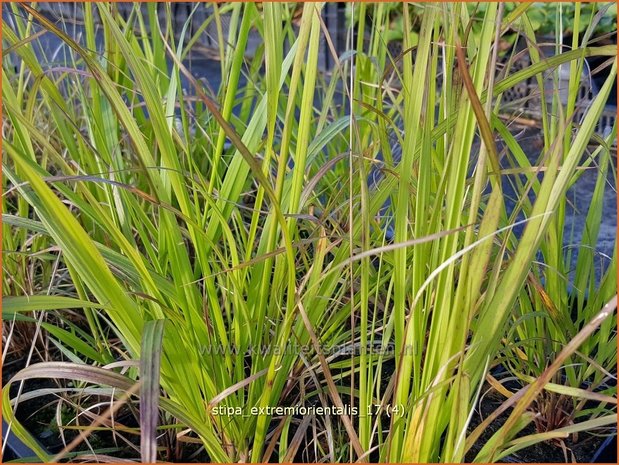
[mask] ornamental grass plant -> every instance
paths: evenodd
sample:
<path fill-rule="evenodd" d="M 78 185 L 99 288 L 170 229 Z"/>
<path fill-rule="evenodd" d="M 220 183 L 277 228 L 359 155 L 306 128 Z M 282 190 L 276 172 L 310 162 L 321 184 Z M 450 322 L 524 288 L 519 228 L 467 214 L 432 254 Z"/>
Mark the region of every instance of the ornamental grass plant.
<path fill-rule="evenodd" d="M 184 447 L 203 461 L 462 462 L 478 444 L 474 461 L 491 462 L 538 442 L 616 424 L 616 250 L 596 275 L 596 245 L 605 193 L 615 176 L 615 125 L 607 136 L 595 131 L 616 79 L 616 46 L 590 44 L 590 33 L 605 14 L 604 7 L 581 24 L 578 2 L 570 20 L 583 34 L 549 58 L 540 54 L 525 3 L 506 10 L 502 4 L 487 4 L 473 34 L 471 11 L 460 3 L 403 4 L 402 53 L 394 57 L 384 39 L 392 21 L 389 4 L 350 4 L 348 50 L 339 54 L 321 16 L 324 3 L 213 4 L 205 22 L 192 22 L 204 4 L 195 4 L 182 29 L 175 28 L 171 3 L 134 4 L 126 15 L 113 3 L 83 3 L 80 27 L 45 16 L 35 4 L 3 4 L 3 168 L 2 183 L 4 364 L 24 327 L 32 333 L 27 364 L 4 385 L 2 409 L 10 428 L 44 461 L 119 454 L 123 443 L 142 461 L 185 459 Z M 552 90 L 542 96 L 543 146 L 531 162 L 501 111 L 502 94 L 531 77 Z M 56 415 L 57 428 L 68 435 L 62 450 L 46 451 L 15 416 L 34 399 L 52 394 L 69 419 Z M 584 236 L 576 248 L 563 248 L 569 190 L 586 170 L 598 170 Z M 214 24 L 222 84 L 217 89 L 191 72 L 191 46 Z M 604 57 L 608 76 L 579 121 L 573 121 L 579 85 L 588 57 Z M 498 59 L 501 38 L 515 32 L 527 38 L 531 65 L 516 71 Z M 488 382 L 507 397 L 494 415 L 475 427 L 470 421 Z M 574 407 L 567 422 L 544 424 L 539 407 L 550 393 Z M 103 430 L 114 433 L 114 447 L 97 449 L 87 437 Z M 571 70 L 567 101 L 559 97 L 558 68 L 569 64 Z M 519 390 L 511 391 L 493 373 L 501 365 L 519 379 Z M 336 65 L 328 73 L 318 69 L 319 54 L 328 49 Z M 23 389 L 34 379 L 56 379 L 57 388 Z M 246 53 L 249 35 L 258 32 L 262 42 L 251 56 Z M 42 53 L 44 41 L 52 35 L 59 44 L 55 53 Z M 516 203 L 505 192 L 509 176 L 515 176 Z M 482 433 L 503 413 L 502 425 L 488 438 Z M 331 409 L 333 414 L 297 414 L 300 408 Z"/>

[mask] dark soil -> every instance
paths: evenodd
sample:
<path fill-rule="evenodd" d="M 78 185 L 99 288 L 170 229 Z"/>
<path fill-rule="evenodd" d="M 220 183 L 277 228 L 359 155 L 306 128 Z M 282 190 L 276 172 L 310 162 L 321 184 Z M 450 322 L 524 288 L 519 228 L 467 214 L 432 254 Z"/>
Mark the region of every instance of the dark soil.
<path fill-rule="evenodd" d="M 50 454 L 55 454 L 59 452 L 65 447 L 57 425 L 57 405 L 58 395 L 46 395 L 33 398 L 19 404 L 15 412 L 15 417 Z M 115 441 L 112 433 L 108 431 L 95 431 L 88 438 L 88 445 L 84 442 L 76 448 L 75 452 L 90 452 L 94 451 L 120 457 L 135 458 L 135 451 L 128 453 L 129 448 L 123 441 Z M 39 379 L 33 379 L 25 382 L 23 386 L 22 394 L 45 388 L 65 388 L 68 384 L 61 380 Z M 3 365 L 2 376 L 2 382 L 3 386 L 20 370 L 25 366 L 25 358 L 12 363 L 7 367 Z M 116 414 L 115 421 L 128 427 L 138 427 L 133 414 L 129 409 L 122 408 Z M 74 430 L 66 429 L 64 434 L 66 445 L 79 434 Z M 19 382 L 14 382 L 10 389 L 10 397 L 15 398 L 19 391 Z M 67 423 L 74 415 L 74 411 L 62 410 L 63 422 Z M 7 448 L 6 455 L 2 457 L 2 462 L 16 459 Z M 129 439 L 134 439 L 136 444 L 139 445 L 139 436 L 124 435 Z M 85 402 L 104 402 L 103 398 L 89 399 Z M 88 419 L 80 421 L 81 425 L 88 424 Z M 98 413 L 102 413 L 105 408 L 101 408 Z M 3 439 L 7 432 L 3 430 Z M 34 461 L 37 457 L 31 457 Z"/>
<path fill-rule="evenodd" d="M 502 459 L 499 463 L 560 463 L 571 462 L 573 458 L 577 463 L 590 463 L 606 438 L 586 433 L 580 433 L 577 438 L 571 436 L 564 441 L 565 451 L 559 444 L 548 441 L 542 442 L 524 449 Z M 470 432 L 500 406 L 505 399 L 492 390 L 484 399 L 476 411 L 469 427 Z M 466 462 L 471 462 L 484 445 L 509 417 L 509 409 L 488 427 L 466 456 Z M 525 436 L 536 432 L 534 426 L 529 425 L 517 436 Z M 616 449 L 614 459 L 609 463 L 616 463 Z"/>

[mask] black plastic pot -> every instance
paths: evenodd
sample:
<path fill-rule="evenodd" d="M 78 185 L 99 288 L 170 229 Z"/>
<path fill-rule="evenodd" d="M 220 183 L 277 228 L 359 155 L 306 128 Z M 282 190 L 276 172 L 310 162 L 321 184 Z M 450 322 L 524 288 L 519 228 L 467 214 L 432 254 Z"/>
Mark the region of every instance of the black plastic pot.
<path fill-rule="evenodd" d="M 2 440 L 4 452 L 2 458 L 2 462 L 19 459 L 36 457 L 36 453 L 9 430 L 8 425 L 4 419 L 2 419 Z"/>
<path fill-rule="evenodd" d="M 601 445 L 595 454 L 592 460 L 592 463 L 617 463 L 617 438 L 616 434 L 608 437 Z"/>

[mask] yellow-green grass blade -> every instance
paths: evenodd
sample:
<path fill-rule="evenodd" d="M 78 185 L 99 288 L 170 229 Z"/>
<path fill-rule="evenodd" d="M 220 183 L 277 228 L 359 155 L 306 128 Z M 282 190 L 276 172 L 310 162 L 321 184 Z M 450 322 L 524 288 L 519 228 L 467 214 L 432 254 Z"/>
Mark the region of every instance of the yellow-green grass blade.
<path fill-rule="evenodd" d="M 31 161 L 8 141 L 4 141 L 4 147 L 24 179 L 28 181 L 29 185 L 33 192 L 29 193 L 24 188 L 20 189 L 23 195 L 36 210 L 43 224 L 60 247 L 67 258 L 76 268 L 94 295 L 101 304 L 106 306 L 114 320 L 123 327 L 131 350 L 138 354 L 139 332 L 142 324 L 140 312 L 133 301 L 127 296 L 125 290 L 121 288 L 105 263 L 102 256 L 92 243 L 91 239 L 78 222 L 51 190 L 34 172 Z"/>

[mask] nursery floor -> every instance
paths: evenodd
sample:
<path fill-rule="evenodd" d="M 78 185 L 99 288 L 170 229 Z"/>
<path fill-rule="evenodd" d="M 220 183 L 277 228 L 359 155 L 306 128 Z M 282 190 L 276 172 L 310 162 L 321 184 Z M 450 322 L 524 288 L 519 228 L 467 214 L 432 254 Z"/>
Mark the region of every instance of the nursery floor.
<path fill-rule="evenodd" d="M 521 450 L 514 454 L 498 461 L 502 463 L 560 463 L 571 462 L 573 457 L 577 463 L 590 463 L 606 437 L 595 436 L 591 434 L 582 433 L 575 437 L 569 437 L 564 442 L 565 450 L 559 444 L 548 441 L 539 443 L 535 445 Z M 505 399 L 494 391 L 490 391 L 478 407 L 472 419 L 469 429 L 471 431 L 498 408 Z M 502 425 L 507 420 L 510 410 L 502 415 L 485 430 L 477 444 L 472 447 L 467 456 L 467 461 L 471 462 L 486 442 Z M 535 434 L 534 427 L 530 424 L 520 435 Z M 567 461 L 564 454 L 567 453 Z"/>

